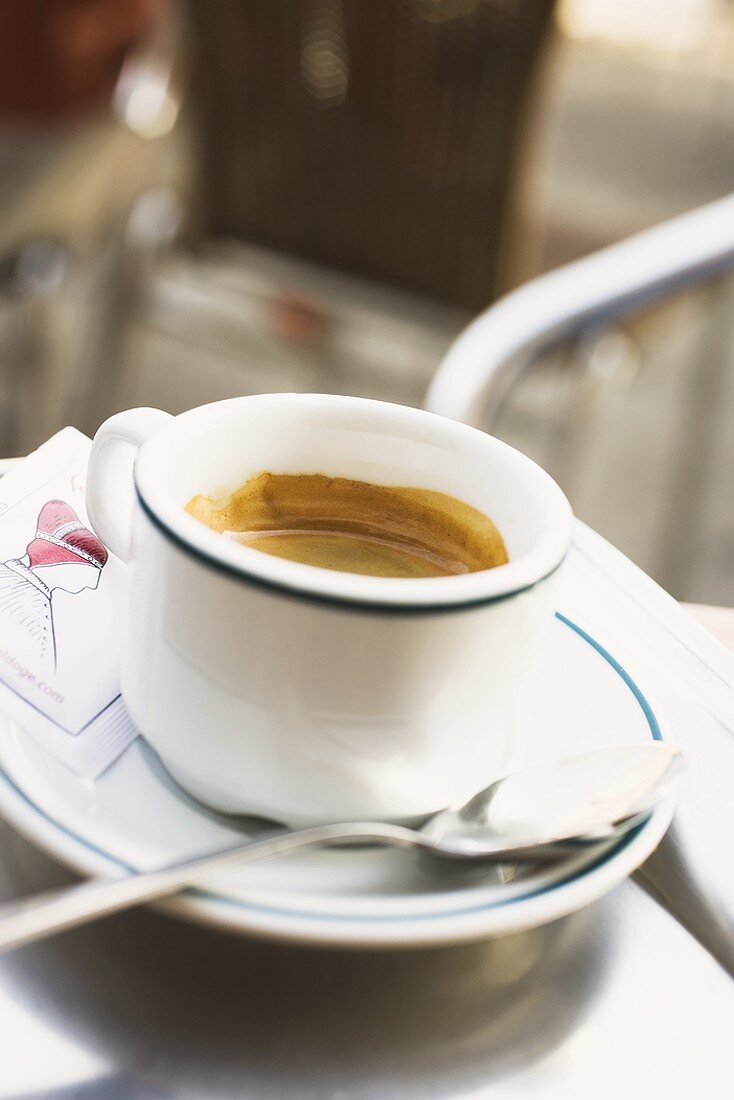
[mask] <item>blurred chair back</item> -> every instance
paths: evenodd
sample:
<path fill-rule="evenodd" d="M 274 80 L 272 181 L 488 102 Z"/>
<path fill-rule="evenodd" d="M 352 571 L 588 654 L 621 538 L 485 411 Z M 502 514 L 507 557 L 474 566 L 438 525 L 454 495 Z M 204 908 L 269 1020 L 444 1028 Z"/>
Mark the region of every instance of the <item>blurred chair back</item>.
<path fill-rule="evenodd" d="M 523 111 L 552 14 L 553 0 L 288 0 L 275 4 L 268 0 L 190 0 L 202 119 L 202 232 L 240 238 L 471 309 L 481 308 L 496 295 L 501 236 L 508 211 Z"/>

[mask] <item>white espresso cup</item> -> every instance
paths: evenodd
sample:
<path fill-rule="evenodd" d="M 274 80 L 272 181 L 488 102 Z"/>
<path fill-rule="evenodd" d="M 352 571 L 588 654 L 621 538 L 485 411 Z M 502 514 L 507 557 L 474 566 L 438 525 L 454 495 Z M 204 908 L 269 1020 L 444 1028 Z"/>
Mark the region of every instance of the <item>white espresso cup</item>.
<path fill-rule="evenodd" d="M 490 435 L 422 410 L 358 398 L 305 394 L 267 394 L 213 403 L 174 417 L 153 409 L 134 409 L 114 416 L 99 428 L 93 444 L 87 482 L 87 506 L 92 525 L 109 548 L 130 564 L 128 607 L 124 629 L 122 691 L 133 720 L 180 785 L 203 802 L 223 811 L 261 815 L 293 825 L 355 819 L 405 821 L 422 817 L 479 789 L 501 774 L 513 745 L 512 706 L 528 689 L 528 669 L 553 615 L 555 581 L 570 540 L 571 508 L 557 484 L 531 460 Z M 424 579 L 385 578 L 332 571 L 282 559 L 228 540 L 187 514 L 184 507 L 194 495 L 224 496 L 261 472 L 323 474 L 376 483 L 440 490 L 482 511 L 496 523 L 507 545 L 510 562 L 487 571 Z"/>

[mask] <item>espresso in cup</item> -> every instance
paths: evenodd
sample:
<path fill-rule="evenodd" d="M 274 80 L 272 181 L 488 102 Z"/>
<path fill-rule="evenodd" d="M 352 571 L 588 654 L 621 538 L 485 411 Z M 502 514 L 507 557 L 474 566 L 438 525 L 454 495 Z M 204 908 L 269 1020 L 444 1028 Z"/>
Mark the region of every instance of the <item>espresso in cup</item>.
<path fill-rule="evenodd" d="M 278 474 L 263 472 L 249 479 L 242 487 L 220 501 L 201 495 L 191 498 L 185 511 L 226 538 L 274 556 L 330 570 L 381 577 L 420 578 L 457 575 L 485 570 L 507 563 L 508 557 L 503 538 L 492 520 L 482 512 L 443 492 L 402 486 L 388 486 L 319 474 Z"/>

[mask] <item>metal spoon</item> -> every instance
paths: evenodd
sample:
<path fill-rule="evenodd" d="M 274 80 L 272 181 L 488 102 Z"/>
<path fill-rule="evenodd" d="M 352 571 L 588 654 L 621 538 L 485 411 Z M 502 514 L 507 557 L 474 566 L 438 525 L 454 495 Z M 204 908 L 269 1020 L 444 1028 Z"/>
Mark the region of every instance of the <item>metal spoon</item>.
<path fill-rule="evenodd" d="M 418 850 L 452 860 L 502 862 L 554 860 L 582 847 L 616 840 L 641 822 L 648 811 L 671 790 L 682 763 L 679 752 L 659 743 L 606 748 L 516 771 L 490 785 L 462 805 L 437 812 L 419 829 L 381 823 L 359 822 L 326 825 L 281 832 L 236 847 L 151 871 L 130 874 L 114 879 L 95 879 L 81 884 L 48 891 L 0 907 L 0 951 L 7 950 L 118 911 L 172 894 L 206 876 L 249 862 L 312 846 L 351 841 L 373 842 Z"/>

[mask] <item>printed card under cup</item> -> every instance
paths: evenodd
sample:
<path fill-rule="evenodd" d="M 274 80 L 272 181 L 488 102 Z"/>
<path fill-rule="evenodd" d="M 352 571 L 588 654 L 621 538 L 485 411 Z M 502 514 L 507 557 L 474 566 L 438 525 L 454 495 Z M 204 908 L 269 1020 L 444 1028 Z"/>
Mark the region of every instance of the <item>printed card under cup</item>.
<path fill-rule="evenodd" d="M 94 779 L 111 764 L 137 735 L 120 696 L 118 646 L 127 566 L 108 552 L 89 526 L 84 504 L 84 488 L 91 441 L 74 428 L 65 428 L 0 478 L 0 707 L 47 750 L 77 773 Z"/>

